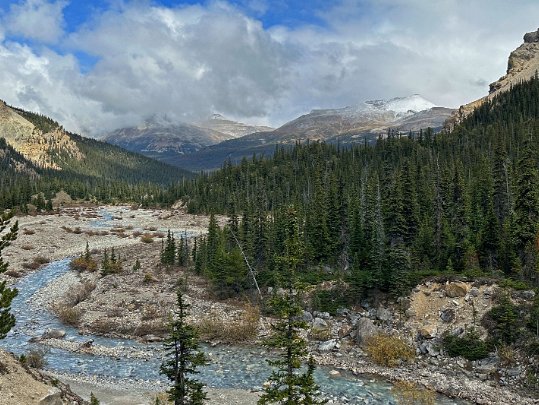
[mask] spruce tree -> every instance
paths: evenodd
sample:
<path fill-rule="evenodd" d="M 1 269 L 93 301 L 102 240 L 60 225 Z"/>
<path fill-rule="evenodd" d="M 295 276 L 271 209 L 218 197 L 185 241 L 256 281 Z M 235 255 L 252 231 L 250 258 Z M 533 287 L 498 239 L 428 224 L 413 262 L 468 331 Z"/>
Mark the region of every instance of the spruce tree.
<path fill-rule="evenodd" d="M 207 363 L 206 355 L 199 350 L 198 336 L 194 327 L 185 323 L 190 305 L 186 302 L 180 286 L 177 292 L 177 306 L 174 319 L 172 319 L 169 325 L 169 334 L 164 344 L 167 358 L 161 365 L 161 373 L 165 375 L 172 383 L 172 387 L 167 391 L 170 400 L 174 402 L 174 405 L 198 405 L 202 404 L 206 398 L 206 394 L 203 389 L 204 385 L 191 376 L 198 374 L 197 368 Z"/>
<path fill-rule="evenodd" d="M 268 384 L 258 402 L 261 405 L 273 403 L 292 405 L 322 404 L 326 402 L 317 397 L 318 388 L 313 380 L 314 361 L 310 358 L 306 371 L 302 372 L 301 367 L 308 353 L 306 340 L 301 336 L 301 330 L 307 328 L 307 324 L 300 317 L 302 309 L 299 299 L 300 286 L 297 280 L 297 273 L 302 257 L 303 251 L 296 212 L 291 207 L 288 211 L 286 236 L 284 253 L 277 260 L 283 285 L 287 288 L 284 295 L 275 295 L 270 302 L 273 311 L 279 316 L 279 320 L 272 326 L 273 333 L 264 343 L 267 347 L 281 351 L 280 359 L 268 360 L 269 364 L 275 368 L 268 380 Z"/>
<path fill-rule="evenodd" d="M 12 300 L 16 297 L 18 293 L 16 289 L 11 289 L 6 287 L 6 280 L 0 282 L 0 339 L 5 338 L 8 333 L 15 324 L 15 317 L 10 312 Z M 2 235 L 0 239 L 0 274 L 6 272 L 9 264 L 3 260 L 2 251 L 6 248 L 16 239 L 18 231 L 18 222 L 16 222 L 9 228 L 10 221 L 12 217 L 11 213 L 0 215 L 0 235 Z"/>

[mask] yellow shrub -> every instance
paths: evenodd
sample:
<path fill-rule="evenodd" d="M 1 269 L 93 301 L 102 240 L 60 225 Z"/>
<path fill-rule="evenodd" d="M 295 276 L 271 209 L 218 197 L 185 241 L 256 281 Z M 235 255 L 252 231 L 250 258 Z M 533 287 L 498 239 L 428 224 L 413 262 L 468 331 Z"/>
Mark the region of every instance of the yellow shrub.
<path fill-rule="evenodd" d="M 364 349 L 374 362 L 377 364 L 389 367 L 395 367 L 402 361 L 411 361 L 415 356 L 415 351 L 410 345 L 397 337 L 384 334 L 378 334 L 367 339 L 364 345 Z"/>
<path fill-rule="evenodd" d="M 207 340 L 219 340 L 224 342 L 233 343 L 249 341 L 257 337 L 260 317 L 260 313 L 258 307 L 247 305 L 239 319 L 234 321 L 230 320 L 226 321 L 222 319 L 215 313 L 210 314 L 199 321 L 195 325 L 202 339 Z"/>
<path fill-rule="evenodd" d="M 412 382 L 404 381 L 397 381 L 392 388 L 392 392 L 396 398 L 398 404 L 407 405 L 434 405 L 436 398 L 435 392 L 427 388 L 423 388 Z"/>

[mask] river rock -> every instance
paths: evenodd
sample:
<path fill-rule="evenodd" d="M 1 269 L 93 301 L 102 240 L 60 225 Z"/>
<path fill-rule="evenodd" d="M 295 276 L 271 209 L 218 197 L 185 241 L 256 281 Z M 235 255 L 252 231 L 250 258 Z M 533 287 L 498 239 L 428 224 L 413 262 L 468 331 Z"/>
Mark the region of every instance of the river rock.
<path fill-rule="evenodd" d="M 309 323 L 313 321 L 313 315 L 308 311 L 303 311 L 303 313 L 301 319 L 302 321 L 307 322 Z"/>
<path fill-rule="evenodd" d="M 57 329 L 48 329 L 42 334 L 41 338 L 44 339 L 61 339 L 65 337 L 66 336 L 66 332 L 65 330 Z"/>
<path fill-rule="evenodd" d="M 446 295 L 450 298 L 465 297 L 468 291 L 468 286 L 466 283 L 460 282 L 453 282 L 445 285 L 445 291 Z"/>
<path fill-rule="evenodd" d="M 425 325 L 419 329 L 419 336 L 422 338 L 426 339 L 430 339 L 434 338 L 437 334 L 437 329 L 435 325 L 434 325 L 428 324 L 430 325 Z"/>
<path fill-rule="evenodd" d="M 321 342 L 318 346 L 318 350 L 323 351 L 330 351 L 335 349 L 339 347 L 338 342 L 335 340 L 337 339 L 330 339 L 330 340 L 323 342 Z"/>
<path fill-rule="evenodd" d="M 63 405 L 63 402 L 61 396 L 62 396 L 62 392 L 60 389 L 56 388 L 51 388 L 45 396 L 39 400 L 38 404 L 41 405 Z"/>
<path fill-rule="evenodd" d="M 443 322 L 448 323 L 452 322 L 455 318 L 455 310 L 451 308 L 447 308 L 449 309 L 444 309 L 441 311 L 440 312 L 440 318 Z"/>
<path fill-rule="evenodd" d="M 361 345 L 366 339 L 375 335 L 379 332 L 379 328 L 375 326 L 373 320 L 366 318 L 360 318 L 356 325 L 356 342 Z"/>
<path fill-rule="evenodd" d="M 324 319 L 317 317 L 315 319 L 314 317 L 312 328 L 315 329 L 326 329 L 328 328 L 328 324 L 327 323 Z"/>
<path fill-rule="evenodd" d="M 392 319 L 392 315 L 391 311 L 386 308 L 380 307 L 376 310 L 376 318 L 382 321 L 386 322 L 391 320 Z"/>
<path fill-rule="evenodd" d="M 321 318 L 322 319 L 327 320 L 331 318 L 331 316 L 328 312 L 324 312 L 314 311 L 313 313 L 313 317 L 317 318 Z"/>

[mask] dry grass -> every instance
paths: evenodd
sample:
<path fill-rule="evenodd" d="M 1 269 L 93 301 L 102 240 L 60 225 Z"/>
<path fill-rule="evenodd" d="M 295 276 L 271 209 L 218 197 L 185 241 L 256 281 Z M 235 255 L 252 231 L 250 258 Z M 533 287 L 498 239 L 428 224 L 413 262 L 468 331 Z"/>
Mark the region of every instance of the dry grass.
<path fill-rule="evenodd" d="M 214 313 L 209 314 L 196 323 L 195 326 L 203 340 L 216 340 L 229 343 L 236 343 L 249 341 L 257 337 L 259 328 L 260 314 L 258 307 L 247 305 L 239 319 L 233 321 L 224 320 Z"/>
<path fill-rule="evenodd" d="M 25 365 L 31 368 L 42 369 L 46 364 L 45 357 L 45 350 L 33 349 L 21 356 L 20 361 Z"/>
<path fill-rule="evenodd" d="M 75 306 L 79 303 L 84 301 L 89 298 L 89 297 L 96 287 L 95 283 L 88 281 L 86 281 L 70 289 L 65 298 L 67 305 Z"/>
<path fill-rule="evenodd" d="M 398 404 L 407 405 L 434 405 L 436 398 L 435 392 L 429 389 L 423 388 L 412 382 L 404 381 L 398 381 L 393 384 L 392 392 L 397 400 Z"/>
<path fill-rule="evenodd" d="M 31 245 L 27 244 L 23 245 L 21 247 L 22 250 L 30 251 L 28 250 L 32 250 L 35 248 Z"/>
<path fill-rule="evenodd" d="M 404 341 L 394 336 L 383 334 L 378 334 L 367 339 L 364 345 L 364 349 L 371 359 L 377 364 L 389 367 L 394 367 L 405 361 L 409 362 L 414 359 L 415 355 L 414 349 Z"/>
<path fill-rule="evenodd" d="M 58 304 L 54 307 L 54 311 L 61 321 L 67 325 L 76 326 L 79 324 L 82 314 L 80 310 L 66 304 Z"/>
<path fill-rule="evenodd" d="M 148 234 L 145 234 L 141 236 L 141 241 L 144 243 L 153 243 L 154 240 L 153 239 L 152 235 Z"/>
<path fill-rule="evenodd" d="M 15 278 L 19 278 L 23 275 L 22 274 L 15 270 L 7 270 L 5 274 L 11 277 Z"/>
<path fill-rule="evenodd" d="M 96 261 L 91 258 L 89 259 L 84 258 L 86 257 L 79 257 L 73 259 L 70 264 L 71 269 L 81 272 L 84 271 L 94 272 L 97 270 L 98 266 Z"/>
<path fill-rule="evenodd" d="M 23 229 L 22 233 L 25 235 L 34 235 L 35 233 L 35 231 L 31 229 L 26 228 L 24 229 Z"/>

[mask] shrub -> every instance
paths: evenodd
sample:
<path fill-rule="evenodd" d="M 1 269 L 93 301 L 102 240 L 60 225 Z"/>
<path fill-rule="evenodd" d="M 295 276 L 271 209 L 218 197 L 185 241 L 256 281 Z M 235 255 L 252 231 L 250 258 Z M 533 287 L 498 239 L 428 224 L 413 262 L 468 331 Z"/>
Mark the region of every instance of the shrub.
<path fill-rule="evenodd" d="M 80 321 L 82 315 L 80 310 L 66 304 L 59 304 L 54 308 L 55 312 L 61 321 L 66 324 L 73 326 L 77 326 Z"/>
<path fill-rule="evenodd" d="M 443 347 L 444 349 L 450 357 L 456 357 L 461 356 L 472 361 L 482 359 L 488 356 L 489 351 L 488 346 L 484 341 L 479 338 L 479 334 L 473 329 L 461 337 L 453 335 L 446 335 L 443 339 Z"/>
<path fill-rule="evenodd" d="M 23 230 L 23 234 L 26 235 L 34 235 L 35 233 L 35 231 L 31 229 L 26 228 L 24 229 Z"/>
<path fill-rule="evenodd" d="M 314 293 L 311 299 L 311 305 L 313 310 L 330 313 L 332 315 L 336 315 L 337 309 L 349 306 L 352 302 L 351 297 L 354 295 L 350 293 L 349 289 L 344 286 L 340 288 L 335 288 L 328 290 L 321 290 Z"/>
<path fill-rule="evenodd" d="M 150 273 L 145 273 L 143 281 L 145 283 L 151 283 L 156 282 L 158 281 L 154 275 Z"/>
<path fill-rule="evenodd" d="M 32 349 L 25 354 L 21 355 L 20 359 L 21 363 L 31 368 L 42 369 L 46 364 L 45 357 L 45 351 L 36 349 Z"/>
<path fill-rule="evenodd" d="M 70 264 L 71 269 L 81 272 L 84 271 L 94 272 L 97 270 L 98 266 L 96 261 L 91 258 L 90 259 L 83 257 L 79 257 L 73 259 Z"/>
<path fill-rule="evenodd" d="M 22 245 L 21 248 L 22 249 L 28 251 L 28 250 L 32 250 L 35 248 L 31 245 L 25 244 L 26 245 Z"/>
<path fill-rule="evenodd" d="M 197 322 L 195 326 L 202 340 L 217 340 L 228 343 L 233 343 L 244 342 L 257 338 L 260 318 L 260 312 L 257 306 L 247 305 L 244 310 L 241 316 L 238 320 L 224 320 L 215 313 L 210 314 Z"/>
<path fill-rule="evenodd" d="M 407 405 L 435 405 L 436 396 L 435 392 L 429 389 L 423 388 L 412 382 L 406 381 L 398 381 L 393 384 L 392 392 L 396 398 L 398 404 Z"/>
<path fill-rule="evenodd" d="M 72 306 L 74 306 L 83 301 L 85 301 L 96 287 L 95 283 L 88 281 L 84 281 L 84 282 L 75 287 L 71 288 L 69 292 L 67 293 L 66 298 L 66 302 Z"/>
<path fill-rule="evenodd" d="M 145 234 L 141 236 L 141 241 L 144 243 L 153 243 L 153 241 L 154 241 L 152 236 L 148 234 Z"/>
<path fill-rule="evenodd" d="M 505 294 L 500 296 L 498 305 L 493 307 L 490 311 L 485 314 L 482 320 L 482 325 L 488 330 L 489 336 L 495 343 L 512 344 L 518 339 L 521 326 L 521 320 L 518 313 L 518 309 L 512 302 L 508 295 Z"/>
<path fill-rule="evenodd" d="M 33 259 L 34 262 L 39 264 L 40 265 L 46 264 L 50 262 L 50 259 L 46 257 L 42 256 L 38 256 Z"/>
<path fill-rule="evenodd" d="M 398 365 L 403 361 L 410 361 L 414 359 L 415 355 L 414 349 L 408 344 L 399 338 L 394 336 L 383 334 L 378 334 L 366 339 L 364 346 L 366 352 L 376 364 L 382 365 L 388 367 L 394 367 Z"/>

